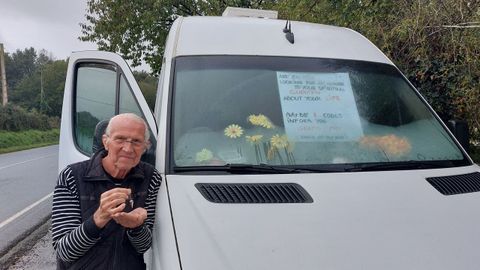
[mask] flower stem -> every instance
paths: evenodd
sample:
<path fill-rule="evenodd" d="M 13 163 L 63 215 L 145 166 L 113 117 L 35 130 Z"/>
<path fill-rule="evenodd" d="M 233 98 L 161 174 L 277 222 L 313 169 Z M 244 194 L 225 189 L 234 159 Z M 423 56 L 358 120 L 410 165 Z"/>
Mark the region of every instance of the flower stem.
<path fill-rule="evenodd" d="M 285 164 L 278 150 L 278 148 L 275 148 L 275 152 L 277 156 L 278 155 L 280 162 L 281 165 L 284 165 Z"/>

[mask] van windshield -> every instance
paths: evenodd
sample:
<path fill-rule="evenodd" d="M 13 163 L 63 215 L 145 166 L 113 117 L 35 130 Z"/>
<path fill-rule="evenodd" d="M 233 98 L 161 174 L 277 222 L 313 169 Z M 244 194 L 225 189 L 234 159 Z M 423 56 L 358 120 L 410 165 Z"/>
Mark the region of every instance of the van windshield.
<path fill-rule="evenodd" d="M 221 166 L 237 164 L 283 167 L 321 167 L 350 165 L 410 163 L 441 163 L 449 166 L 468 165 L 469 161 L 419 96 L 395 67 L 385 64 L 345 60 L 280 57 L 230 56 L 190 56 L 176 58 L 171 122 L 172 150 L 171 163 L 174 168 Z"/>

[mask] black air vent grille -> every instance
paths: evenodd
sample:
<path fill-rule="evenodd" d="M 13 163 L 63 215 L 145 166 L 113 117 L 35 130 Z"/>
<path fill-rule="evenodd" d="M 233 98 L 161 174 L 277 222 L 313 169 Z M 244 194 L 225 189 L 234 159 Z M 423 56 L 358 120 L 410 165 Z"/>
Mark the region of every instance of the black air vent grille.
<path fill-rule="evenodd" d="M 310 203 L 314 201 L 302 186 L 294 183 L 259 183 L 243 184 L 205 183 L 198 183 L 194 185 L 208 201 L 216 203 L 234 203 L 253 204 L 276 203 Z"/>
<path fill-rule="evenodd" d="M 458 175 L 440 177 L 436 177 L 426 178 L 429 183 L 441 193 L 444 195 L 452 195 L 459 194 L 476 192 L 480 191 L 480 172 L 475 172 L 473 173 Z"/>

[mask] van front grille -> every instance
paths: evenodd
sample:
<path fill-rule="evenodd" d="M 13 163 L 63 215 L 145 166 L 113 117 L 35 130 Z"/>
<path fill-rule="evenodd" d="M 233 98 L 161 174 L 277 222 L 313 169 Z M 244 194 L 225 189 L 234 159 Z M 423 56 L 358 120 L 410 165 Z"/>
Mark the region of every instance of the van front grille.
<path fill-rule="evenodd" d="M 211 202 L 218 203 L 229 203 L 233 204 L 237 203 L 242 204 L 258 204 L 281 203 L 311 203 L 314 201 L 304 188 L 298 184 L 294 183 L 252 183 L 246 184 L 236 183 L 232 184 L 222 183 L 198 183 L 194 185 L 200 192 L 204 198 Z"/>
<path fill-rule="evenodd" d="M 475 172 L 467 174 L 437 177 L 431 177 L 426 179 L 434 188 L 444 195 L 454 195 L 459 194 L 476 192 L 480 191 L 480 172 Z"/>

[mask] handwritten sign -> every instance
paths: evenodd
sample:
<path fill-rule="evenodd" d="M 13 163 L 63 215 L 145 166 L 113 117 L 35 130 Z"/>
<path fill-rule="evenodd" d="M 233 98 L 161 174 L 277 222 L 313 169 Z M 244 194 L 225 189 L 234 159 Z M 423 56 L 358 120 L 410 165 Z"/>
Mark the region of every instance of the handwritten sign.
<path fill-rule="evenodd" d="M 356 140 L 363 135 L 361 124 L 353 94 L 348 73 L 309 73 L 287 72 L 277 72 L 277 79 L 280 96 L 285 129 L 289 139 L 296 141 L 349 141 Z"/>

